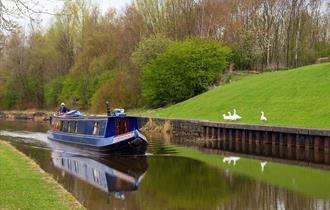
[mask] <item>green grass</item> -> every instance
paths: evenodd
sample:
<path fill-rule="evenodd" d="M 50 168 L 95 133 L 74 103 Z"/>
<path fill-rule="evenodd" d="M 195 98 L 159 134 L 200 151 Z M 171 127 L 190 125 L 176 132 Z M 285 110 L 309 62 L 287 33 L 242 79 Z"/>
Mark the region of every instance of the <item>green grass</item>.
<path fill-rule="evenodd" d="M 243 118 L 237 123 L 260 124 L 260 112 L 263 111 L 268 119 L 266 125 L 272 125 L 319 128 L 330 128 L 330 63 L 323 64 L 311 65 L 286 71 L 263 73 L 263 74 L 244 76 L 235 81 L 202 94 L 185 101 L 166 108 L 150 111 L 141 111 L 133 112 L 133 114 L 154 116 L 159 117 L 184 118 L 217 121 L 224 121 L 221 114 L 226 114 L 235 108 L 237 112 Z"/>
<path fill-rule="evenodd" d="M 46 180 L 45 175 L 32 166 L 28 161 L 6 144 L 0 142 L 0 209 L 70 209 L 74 207 L 68 205 L 67 201 L 63 201 L 63 195 L 61 195 L 56 184 Z M 67 196 L 66 199 L 70 199 Z"/>
<path fill-rule="evenodd" d="M 301 193 L 309 197 L 324 199 L 330 200 L 330 172 L 328 171 L 298 166 L 284 164 L 272 162 L 268 162 L 263 172 L 261 172 L 260 160 L 253 160 L 245 158 L 241 158 L 234 167 L 233 163 L 230 165 L 222 162 L 223 156 L 217 155 L 206 154 L 197 150 L 183 147 L 176 146 L 175 148 L 179 156 L 189 158 L 203 162 L 212 166 L 226 170 L 229 170 L 239 174 L 247 176 L 257 180 Z"/>

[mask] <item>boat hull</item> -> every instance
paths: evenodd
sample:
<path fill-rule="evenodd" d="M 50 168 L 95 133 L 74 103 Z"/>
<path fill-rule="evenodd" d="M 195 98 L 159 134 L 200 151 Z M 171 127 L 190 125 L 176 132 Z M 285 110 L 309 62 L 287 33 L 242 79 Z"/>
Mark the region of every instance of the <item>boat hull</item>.
<path fill-rule="evenodd" d="M 48 131 L 48 138 L 53 141 L 73 147 L 79 150 L 80 152 L 87 153 L 98 156 L 121 155 L 144 155 L 147 149 L 148 143 L 144 136 L 136 130 L 135 131 L 122 135 L 114 137 L 104 138 L 100 137 L 84 136 L 76 136 L 61 132 Z"/>

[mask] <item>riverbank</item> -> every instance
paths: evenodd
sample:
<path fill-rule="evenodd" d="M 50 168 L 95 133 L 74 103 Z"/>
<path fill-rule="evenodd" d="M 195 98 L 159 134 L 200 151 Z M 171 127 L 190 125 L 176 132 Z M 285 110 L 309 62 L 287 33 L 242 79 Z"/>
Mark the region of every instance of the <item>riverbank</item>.
<path fill-rule="evenodd" d="M 68 192 L 62 187 L 50 176 L 42 170 L 39 166 L 26 156 L 7 143 L 0 140 L 0 186 L 0 190 L 1 194 L 0 199 L 0 209 L 84 209 L 84 207 Z"/>
<path fill-rule="evenodd" d="M 13 110 L 11 111 L 0 111 L 0 119 L 7 120 L 30 120 L 42 122 L 42 121 L 46 121 L 48 120 L 50 115 L 51 115 L 51 112 L 39 111 L 25 111 L 17 110 Z"/>
<path fill-rule="evenodd" d="M 134 115 L 165 118 L 181 119 L 208 120 L 214 122 L 222 122 L 232 124 L 246 124 L 308 128 L 326 129 L 330 129 L 330 122 L 329 118 L 330 114 L 330 88 L 329 84 L 330 74 L 330 63 L 311 65 L 285 71 L 269 72 L 256 75 L 251 75 L 216 88 L 177 104 L 167 107 L 151 110 L 132 110 L 128 113 Z M 228 111 L 232 113 L 235 108 L 237 113 L 243 118 L 237 121 L 224 121 L 223 114 L 228 115 Z M 260 121 L 261 111 L 264 111 L 267 118 L 267 122 Z"/>

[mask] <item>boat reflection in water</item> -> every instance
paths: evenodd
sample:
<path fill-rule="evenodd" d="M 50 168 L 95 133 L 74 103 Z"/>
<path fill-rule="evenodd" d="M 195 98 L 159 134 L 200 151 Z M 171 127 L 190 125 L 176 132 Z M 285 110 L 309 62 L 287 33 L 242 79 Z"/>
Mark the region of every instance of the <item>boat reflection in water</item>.
<path fill-rule="evenodd" d="M 100 159 L 95 159 L 67 151 L 68 147 L 66 145 L 64 151 L 63 146 L 59 151 L 58 144 L 56 145 L 56 149 L 54 149 L 54 144 L 52 144 L 53 149 L 52 154 L 52 161 L 54 166 L 72 175 L 105 192 L 113 194 L 116 198 L 125 199 L 125 192 L 136 191 L 147 170 L 147 162 L 145 156 L 116 156 Z"/>

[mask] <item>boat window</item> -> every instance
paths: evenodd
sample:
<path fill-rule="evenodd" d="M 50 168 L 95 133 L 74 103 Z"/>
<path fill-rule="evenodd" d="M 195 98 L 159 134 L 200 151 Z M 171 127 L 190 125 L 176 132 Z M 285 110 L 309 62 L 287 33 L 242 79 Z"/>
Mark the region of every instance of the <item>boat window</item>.
<path fill-rule="evenodd" d="M 78 172 L 78 161 L 74 161 L 74 169 L 77 174 Z"/>
<path fill-rule="evenodd" d="M 77 127 L 76 128 L 77 124 L 77 121 L 70 121 L 69 126 L 68 125 L 69 131 L 68 132 L 72 133 L 76 133 Z"/>
<path fill-rule="evenodd" d="M 100 183 L 100 172 L 97 170 L 92 168 L 93 175 L 94 181 L 94 182 L 99 183 Z"/>
<path fill-rule="evenodd" d="M 65 132 L 69 132 L 68 131 L 69 122 L 67 121 L 63 121 L 63 130 L 61 131 Z"/>
<path fill-rule="evenodd" d="M 94 122 L 93 131 L 93 135 L 99 135 L 100 127 L 100 122 Z"/>
<path fill-rule="evenodd" d="M 61 163 L 63 167 L 64 165 L 64 160 L 65 159 L 61 158 Z"/>
<path fill-rule="evenodd" d="M 118 135 L 128 132 L 129 128 L 128 130 L 128 119 L 122 118 L 116 118 L 115 121 L 115 135 Z"/>
<path fill-rule="evenodd" d="M 78 131 L 78 122 L 76 120 L 74 123 L 74 133 L 77 133 Z"/>
<path fill-rule="evenodd" d="M 71 169 L 71 161 L 72 160 L 68 159 L 68 169 Z"/>

